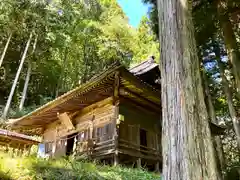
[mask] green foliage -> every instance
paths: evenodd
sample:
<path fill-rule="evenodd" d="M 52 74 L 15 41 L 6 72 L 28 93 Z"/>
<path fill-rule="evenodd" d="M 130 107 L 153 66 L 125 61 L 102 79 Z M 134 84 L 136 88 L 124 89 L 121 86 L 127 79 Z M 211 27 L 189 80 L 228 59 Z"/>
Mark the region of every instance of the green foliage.
<path fill-rule="evenodd" d="M 229 61 L 224 62 L 222 57 L 226 56 L 226 54 L 223 42 L 219 39 L 211 39 L 201 47 L 200 51 L 202 52 L 204 66 L 207 71 L 208 81 L 210 92 L 218 121 L 224 123 L 227 129 L 225 131 L 224 135 L 221 136 L 223 150 L 224 152 L 226 167 L 224 174 L 229 177 L 234 174 L 234 169 L 239 166 L 239 149 L 237 143 L 236 135 L 233 129 L 233 125 L 229 113 L 228 102 L 224 91 L 220 74 L 219 65 L 219 61 L 223 64 L 226 71 L 225 74 L 229 82 L 229 86 L 231 87 L 233 86 L 232 81 L 232 75 L 229 69 Z M 234 104 L 237 108 L 239 102 L 235 96 L 233 96 Z M 235 179 L 233 178 L 227 178 L 230 179 Z"/>
<path fill-rule="evenodd" d="M 72 159 L 68 159 L 64 158 L 56 160 L 48 160 L 38 159 L 32 156 L 33 157 L 18 158 L 20 157 L 12 158 L 8 154 L 0 153 L 0 179 L 7 180 L 7 179 L 16 180 L 20 179 L 24 180 L 33 179 L 41 180 L 45 179 L 60 180 L 78 179 L 87 180 L 139 180 L 137 179 L 152 180 L 159 179 L 159 175 L 147 172 L 147 171 L 122 167 L 121 166 L 113 167 L 102 165 L 96 163 L 92 163 L 85 160 L 81 160 L 77 161 Z"/>
<path fill-rule="evenodd" d="M 151 7 L 149 11 L 150 23 L 151 27 L 153 32 L 155 33 L 156 37 L 159 37 L 159 32 L 158 15 L 157 4 L 157 0 L 142 0 L 144 3 L 152 5 L 151 6 Z"/>
<path fill-rule="evenodd" d="M 220 33 L 219 16 L 218 17 L 217 6 L 216 1 L 210 0 L 193 0 L 190 2 L 192 5 L 192 10 L 193 20 L 195 28 L 195 32 L 196 40 L 198 45 L 202 45 L 208 41 L 210 37 L 211 38 Z M 231 20 L 232 18 L 233 23 L 235 21 L 236 32 L 238 31 L 239 33 L 239 28 L 237 28 L 239 22 L 238 18 L 240 14 L 239 8 L 240 6 L 240 1 L 236 0 L 224 0 L 220 2 L 223 3 L 226 8 L 225 15 L 225 16 L 229 16 Z M 144 3 L 152 5 L 149 11 L 149 14 L 151 22 L 151 26 L 153 31 L 157 36 L 158 38 L 159 34 L 158 14 L 157 5 L 157 0 L 142 0 Z"/>
<path fill-rule="evenodd" d="M 150 24 L 150 20 L 146 17 L 144 16 L 141 21 L 136 33 L 134 40 L 135 44 L 135 46 L 133 46 L 133 55 L 134 53 L 133 62 L 135 63 L 139 63 L 143 60 L 148 58 L 150 56 L 148 55 L 153 55 L 158 60 L 160 59 L 159 50 L 159 44 L 156 37 L 151 29 Z"/>

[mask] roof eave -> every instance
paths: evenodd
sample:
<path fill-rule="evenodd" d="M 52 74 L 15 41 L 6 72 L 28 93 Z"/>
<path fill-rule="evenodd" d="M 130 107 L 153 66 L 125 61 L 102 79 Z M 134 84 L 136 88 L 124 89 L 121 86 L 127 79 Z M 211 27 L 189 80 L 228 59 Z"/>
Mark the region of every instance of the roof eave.
<path fill-rule="evenodd" d="M 117 70 L 123 68 L 125 68 L 121 65 L 117 65 L 115 66 L 110 68 L 99 75 L 100 76 L 94 77 L 84 84 L 64 94 L 40 107 L 26 115 L 22 116 L 21 118 L 15 119 L 10 119 L 12 120 L 8 123 L 12 126 L 21 126 L 19 123 L 23 121 L 28 119 L 29 120 L 32 116 L 36 115 L 41 112 L 44 112 L 54 107 L 65 102 L 71 98 L 71 97 L 76 95 L 77 91 L 79 93 L 85 89 L 96 83 L 101 82 L 102 79 L 106 78 Z"/>

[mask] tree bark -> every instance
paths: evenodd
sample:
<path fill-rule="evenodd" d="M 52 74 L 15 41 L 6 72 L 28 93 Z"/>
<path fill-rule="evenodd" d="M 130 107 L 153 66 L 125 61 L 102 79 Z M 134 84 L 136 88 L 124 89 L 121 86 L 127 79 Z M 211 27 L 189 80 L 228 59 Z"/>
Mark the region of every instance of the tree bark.
<path fill-rule="evenodd" d="M 84 61 L 84 65 L 85 67 L 83 71 L 84 72 L 81 79 L 81 84 L 85 83 L 87 81 L 88 69 L 88 64 L 89 58 L 87 56 L 86 48 L 87 44 L 86 46 L 87 41 L 85 39 L 84 44 L 83 52 L 84 54 L 83 53 Z"/>
<path fill-rule="evenodd" d="M 235 80 L 235 83 L 237 91 L 238 98 L 240 99 L 240 53 L 237 44 L 236 36 L 235 36 L 232 23 L 231 24 L 230 18 L 227 12 L 225 1 L 219 0 L 217 5 L 218 9 L 218 14 L 222 31 L 223 35 L 223 37 L 226 47 L 229 61 L 231 62 L 233 68 L 233 72 Z"/>
<path fill-rule="evenodd" d="M 24 88 L 22 93 L 22 97 L 20 102 L 19 109 L 21 111 L 23 107 L 26 97 L 28 86 L 30 78 L 31 72 L 31 62 L 28 62 L 28 68 L 25 81 Z"/>
<path fill-rule="evenodd" d="M 24 103 L 26 98 L 28 86 L 30 78 L 32 68 L 31 63 L 29 60 L 28 64 L 28 68 L 25 81 L 24 86 L 23 92 L 22 93 L 22 97 L 20 102 L 19 109 L 21 111 L 24 105 Z M 38 36 L 36 34 L 35 40 L 33 45 L 32 54 L 33 55 L 35 51 L 36 47 L 37 41 Z"/>
<path fill-rule="evenodd" d="M 238 117 L 233 103 L 233 99 L 232 92 L 229 86 L 229 83 L 224 73 L 224 67 L 223 63 L 219 60 L 218 61 L 219 68 L 220 70 L 220 74 L 222 79 L 222 83 L 224 91 L 225 94 L 227 99 L 229 111 L 229 113 L 231 117 L 233 124 L 234 130 L 236 134 L 238 145 L 239 148 L 240 146 L 240 121 Z"/>
<path fill-rule="evenodd" d="M 16 75 L 14 81 L 9 95 L 8 98 L 6 105 L 4 109 L 4 111 L 2 117 L 5 118 L 6 118 L 7 114 L 9 110 L 10 106 L 14 93 L 16 87 L 21 71 L 21 70 L 23 66 L 23 64 L 25 60 L 28 49 L 32 38 L 32 33 L 33 35 L 32 31 L 29 36 L 29 38 L 26 45 L 24 52 L 20 61 L 20 64 Z"/>
<path fill-rule="evenodd" d="M 12 33 L 11 32 L 6 43 L 3 51 L 0 59 L 0 68 L 2 64 L 4 58 L 9 45 L 10 41 L 12 37 Z"/>
<path fill-rule="evenodd" d="M 59 80 L 57 84 L 56 92 L 55 97 L 57 98 L 59 95 L 59 90 L 62 94 L 61 90 L 63 89 L 64 79 L 65 68 L 67 60 L 68 54 L 68 49 L 66 46 L 64 53 L 64 57 L 62 65 L 62 67 Z"/>
<path fill-rule="evenodd" d="M 215 136 L 214 138 L 213 136 L 213 141 L 215 152 L 217 170 L 218 175 L 218 179 L 224 180 L 223 179 L 223 173 L 221 172 L 225 171 L 226 168 L 225 159 L 222 143 L 221 139 L 219 136 Z M 204 87 L 206 99 L 206 103 L 208 111 L 209 116 L 212 122 L 216 124 L 218 124 L 215 111 L 214 106 L 212 102 L 212 99 L 209 88 L 208 79 L 206 75 L 206 72 L 202 72 L 202 75 L 204 83 Z"/>
<path fill-rule="evenodd" d="M 187 0 L 158 0 L 159 24 L 160 32 L 161 56 L 162 97 L 162 130 L 163 162 L 163 176 L 164 180 L 217 180 L 216 166 L 208 118 L 203 92 L 195 39 L 194 38 L 194 30 L 190 10 L 191 6 Z"/>

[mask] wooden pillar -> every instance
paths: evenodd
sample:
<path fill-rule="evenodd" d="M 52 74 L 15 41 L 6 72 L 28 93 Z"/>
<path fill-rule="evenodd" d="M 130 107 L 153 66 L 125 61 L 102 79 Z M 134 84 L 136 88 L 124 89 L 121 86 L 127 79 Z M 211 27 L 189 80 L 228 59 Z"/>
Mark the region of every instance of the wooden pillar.
<path fill-rule="evenodd" d="M 159 173 L 160 172 L 159 165 L 159 160 L 155 165 L 155 172 Z"/>
<path fill-rule="evenodd" d="M 158 134 L 156 132 L 155 139 L 155 144 L 156 142 L 154 149 L 155 147 L 158 154 L 160 152 L 159 147 L 159 146 L 158 142 L 159 144 L 158 139 Z"/>
<path fill-rule="evenodd" d="M 20 144 L 18 144 L 17 155 L 18 157 L 20 154 Z"/>
<path fill-rule="evenodd" d="M 13 146 L 12 151 L 12 157 L 16 156 L 15 155 L 15 148 Z"/>
<path fill-rule="evenodd" d="M 139 168 L 140 170 L 141 166 L 141 158 L 138 158 L 137 161 L 137 168 Z"/>
<path fill-rule="evenodd" d="M 116 144 L 116 148 L 118 144 L 119 125 L 120 123 L 118 119 L 119 110 L 119 106 L 117 105 L 115 105 L 114 110 L 114 115 L 112 125 L 113 123 L 113 137 Z"/>
<path fill-rule="evenodd" d="M 23 156 L 24 149 L 21 145 L 20 150 L 20 156 Z"/>
<path fill-rule="evenodd" d="M 76 156 L 77 152 L 78 154 L 77 149 L 78 149 L 77 144 L 77 136 L 74 137 L 73 151 L 73 156 Z"/>
<path fill-rule="evenodd" d="M 54 133 L 54 139 L 52 143 L 52 151 L 50 155 L 51 157 L 55 157 L 55 156 L 57 149 L 57 141 L 58 133 L 58 129 L 56 126 Z M 65 115 L 68 117 L 66 113 Z"/>
<path fill-rule="evenodd" d="M 23 151 L 23 155 L 26 156 L 27 148 L 26 149 L 27 145 L 28 144 L 24 144 Z"/>
<path fill-rule="evenodd" d="M 113 84 L 114 88 L 113 97 L 113 104 L 115 104 L 116 100 L 117 102 L 119 98 L 119 94 L 120 80 L 120 73 L 118 70 L 115 74 L 114 86 Z"/>
<path fill-rule="evenodd" d="M 93 124 L 95 123 L 93 123 L 95 116 L 94 118 L 94 114 L 93 117 L 90 123 L 89 134 L 88 145 L 87 150 L 87 154 L 90 155 L 92 154 L 94 146 L 93 135 L 93 131 L 94 129 Z"/>
<path fill-rule="evenodd" d="M 138 124 L 137 127 L 137 141 L 138 149 L 140 152 L 140 124 Z"/>
<path fill-rule="evenodd" d="M 27 154 L 27 156 L 29 156 L 31 152 L 31 145 L 29 145 L 27 149 L 28 149 Z"/>
<path fill-rule="evenodd" d="M 114 113 L 112 122 L 113 126 L 113 131 L 114 148 L 114 152 L 113 165 L 115 166 L 119 164 L 118 149 L 118 127 L 120 122 L 119 121 L 119 91 L 120 75 L 120 71 L 116 72 L 115 77 L 114 86 L 113 99 Z"/>
<path fill-rule="evenodd" d="M 8 153 L 9 149 L 9 145 L 11 144 L 7 144 L 5 147 L 5 152 Z"/>
<path fill-rule="evenodd" d="M 113 161 L 113 165 L 116 166 L 120 163 L 119 162 L 118 150 L 115 150 Z"/>
<path fill-rule="evenodd" d="M 114 127 L 116 134 L 115 133 L 113 138 L 114 140 L 114 155 L 113 162 L 114 160 L 113 165 L 115 166 L 119 164 L 118 149 L 118 138 L 117 129 L 115 128 Z"/>
<path fill-rule="evenodd" d="M 19 144 L 18 151 L 18 156 L 20 156 L 21 158 L 22 154 L 22 144 Z"/>
<path fill-rule="evenodd" d="M 89 135 L 89 139 L 93 139 L 93 120 L 95 119 L 93 119 L 90 124 L 90 130 Z"/>

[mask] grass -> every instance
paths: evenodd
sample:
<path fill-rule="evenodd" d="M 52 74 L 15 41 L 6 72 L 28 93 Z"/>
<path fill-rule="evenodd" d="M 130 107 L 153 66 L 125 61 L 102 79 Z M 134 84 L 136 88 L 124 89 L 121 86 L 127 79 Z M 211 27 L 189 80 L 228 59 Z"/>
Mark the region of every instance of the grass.
<path fill-rule="evenodd" d="M 115 167 L 111 167 L 106 165 L 101 165 L 96 163 L 92 163 L 85 160 L 78 161 L 69 159 L 47 160 L 39 159 L 33 156 L 29 157 L 17 157 L 13 158 L 9 155 L 4 153 L 0 153 L 0 180 L 159 180 L 160 176 L 143 170 L 127 168 L 119 166 Z"/>

